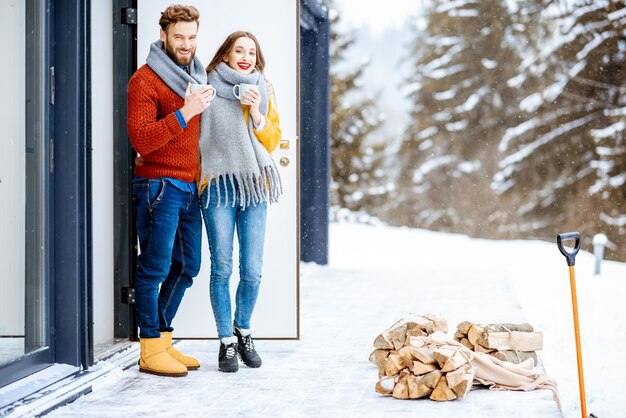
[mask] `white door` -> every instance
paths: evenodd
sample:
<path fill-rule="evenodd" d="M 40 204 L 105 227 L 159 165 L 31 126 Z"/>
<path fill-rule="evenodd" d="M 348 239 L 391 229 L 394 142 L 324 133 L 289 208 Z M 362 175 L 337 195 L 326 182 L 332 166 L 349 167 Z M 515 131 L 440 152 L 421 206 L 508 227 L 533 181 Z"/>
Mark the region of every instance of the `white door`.
<path fill-rule="evenodd" d="M 274 156 L 282 178 L 284 194 L 278 204 L 269 205 L 266 232 L 264 266 L 260 292 L 252 320 L 255 338 L 280 338 L 293 339 L 299 337 L 298 304 L 298 270 L 299 263 L 298 242 L 298 135 L 297 128 L 298 90 L 298 1 L 272 0 L 240 0 L 236 2 L 187 0 L 184 4 L 196 6 L 200 13 L 197 54 L 206 66 L 227 35 L 237 30 L 245 30 L 253 33 L 260 42 L 266 61 L 265 75 L 275 87 L 284 145 L 275 151 Z M 187 292 L 173 324 L 175 338 L 216 338 L 217 334 L 209 298 L 210 256 L 207 240 L 203 230 L 202 268 L 193 285 Z M 159 38 L 159 20 L 161 12 L 171 4 L 171 0 L 138 0 L 137 66 L 145 64 L 150 44 Z M 231 293 L 233 297 L 238 281 L 238 266 L 234 265 L 231 281 Z"/>

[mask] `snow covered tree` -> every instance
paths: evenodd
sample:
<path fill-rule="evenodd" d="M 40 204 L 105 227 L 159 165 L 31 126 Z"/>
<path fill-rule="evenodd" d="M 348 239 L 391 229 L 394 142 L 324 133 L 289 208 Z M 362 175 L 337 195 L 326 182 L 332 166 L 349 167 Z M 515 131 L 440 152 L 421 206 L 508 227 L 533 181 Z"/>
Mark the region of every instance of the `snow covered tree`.
<path fill-rule="evenodd" d="M 515 105 L 519 98 L 519 90 L 507 82 L 515 76 L 521 59 L 517 53 L 510 1 L 496 0 L 485 2 L 473 0 L 429 0 L 425 5 L 427 26 L 421 31 L 417 30 L 411 53 L 415 61 L 415 70 L 409 81 L 413 88 L 411 96 L 413 102 L 412 123 L 398 153 L 399 167 L 394 209 L 391 217 L 399 223 L 493 237 L 497 232 L 486 228 L 490 218 L 498 209 L 497 198 L 489 186 L 498 161 L 497 145 L 506 127 L 512 125 L 518 111 Z"/>
<path fill-rule="evenodd" d="M 369 213 L 385 198 L 383 160 L 382 145 L 372 143 L 368 140 L 371 134 L 381 125 L 382 120 L 374 99 L 364 96 L 362 90 L 361 79 L 365 62 L 346 63 L 346 54 L 355 41 L 354 36 L 348 33 L 342 33 L 340 27 L 340 17 L 331 4 L 331 38 L 330 47 L 331 103 L 331 156 L 332 200 L 333 204 L 353 210 L 363 210 Z"/>
<path fill-rule="evenodd" d="M 567 230 L 579 230 L 589 246 L 592 235 L 598 232 L 606 233 L 613 245 L 609 247 L 609 256 L 626 259 L 626 251 L 623 244 L 626 240 L 626 145 L 624 139 L 626 127 L 626 35 L 626 3 L 622 1 L 577 0 L 573 1 L 545 0 L 539 15 L 545 36 L 532 45 L 535 49 L 520 68 L 520 77 L 542 81 L 541 85 L 519 102 L 520 109 L 524 114 L 521 123 L 513 125 L 502 136 L 499 147 L 504 156 L 494 177 L 493 190 L 515 209 L 514 216 L 519 219 L 518 232 L 526 236 L 553 237 L 555 233 Z"/>

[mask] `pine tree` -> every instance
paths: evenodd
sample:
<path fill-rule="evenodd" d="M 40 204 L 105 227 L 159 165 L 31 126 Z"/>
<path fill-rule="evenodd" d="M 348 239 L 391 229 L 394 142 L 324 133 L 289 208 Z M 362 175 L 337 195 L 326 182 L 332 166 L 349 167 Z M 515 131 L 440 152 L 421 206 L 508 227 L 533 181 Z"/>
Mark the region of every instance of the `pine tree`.
<path fill-rule="evenodd" d="M 331 79 L 331 154 L 332 198 L 333 204 L 356 211 L 363 210 L 372 214 L 376 207 L 385 197 L 382 145 L 368 142 L 370 136 L 383 122 L 373 100 L 362 96 L 360 83 L 363 72 L 362 64 L 355 71 L 341 65 L 345 61 L 347 53 L 354 43 L 354 36 L 347 33 L 341 33 L 339 28 L 340 16 L 331 9 L 331 38 L 330 47 Z"/>
<path fill-rule="evenodd" d="M 398 154 L 400 167 L 395 198 L 396 206 L 391 217 L 399 223 L 443 230 L 458 231 L 475 235 L 494 236 L 498 232 L 487 227 L 489 220 L 498 211 L 498 202 L 489 185 L 498 160 L 496 147 L 503 132 L 517 113 L 515 106 L 519 92 L 507 82 L 514 76 L 521 60 L 510 37 L 511 15 L 507 1 L 471 2 L 452 2 L 444 0 L 432 0 L 425 5 L 427 26 L 423 32 L 417 31 L 411 54 L 415 59 L 415 72 L 408 82 L 415 86 L 411 96 L 413 101 L 412 122 Z"/>
<path fill-rule="evenodd" d="M 573 2 L 545 0 L 540 15 L 545 39 L 536 40 L 534 54 L 538 61 L 522 69 L 520 76 L 542 79 L 542 85 L 520 102 L 520 109 L 526 113 L 523 123 L 513 125 L 503 136 L 499 149 L 505 154 L 494 180 L 494 190 L 516 207 L 515 215 L 521 220 L 519 232 L 527 236 L 552 237 L 556 230 L 579 230 L 587 239 L 582 242 L 588 245 L 594 233 L 605 232 L 615 247 L 610 256 L 626 258 L 623 244 L 626 237 L 626 165 L 624 137 L 626 114 L 625 110 L 626 52 L 626 4 L 622 1 L 597 2 L 592 0 L 580 0 Z"/>

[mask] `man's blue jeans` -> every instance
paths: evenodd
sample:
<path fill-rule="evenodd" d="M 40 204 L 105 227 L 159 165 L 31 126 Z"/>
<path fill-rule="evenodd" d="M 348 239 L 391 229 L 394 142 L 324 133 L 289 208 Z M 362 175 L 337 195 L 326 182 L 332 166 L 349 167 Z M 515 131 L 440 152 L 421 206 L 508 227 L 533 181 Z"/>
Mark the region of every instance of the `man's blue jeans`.
<path fill-rule="evenodd" d="M 224 198 L 225 194 L 224 185 L 220 184 L 221 201 L 218 207 L 217 187 L 214 180 L 202 193 L 202 211 L 210 249 L 211 266 L 210 287 L 210 297 L 219 339 L 233 336 L 233 324 L 240 328 L 249 329 L 251 317 L 256 303 L 261 279 L 267 204 L 262 203 L 243 208 L 239 201 L 232 207 L 232 191 L 229 186 L 229 199 L 227 205 Z M 233 322 L 229 285 L 233 267 L 233 246 L 235 229 L 236 227 L 239 246 L 239 281 L 236 293 L 236 306 Z M 205 205 L 210 192 L 209 206 Z"/>
<path fill-rule="evenodd" d="M 186 290 L 193 282 L 193 278 L 199 273 L 201 258 L 202 221 L 197 194 L 194 190 L 184 191 L 162 178 L 136 180 L 133 185 L 133 201 L 137 216 L 136 228 L 141 251 L 137 259 L 137 267 L 135 279 L 136 307 L 137 320 L 141 338 L 155 338 L 160 336 L 160 332 L 173 330 L 171 324 Z"/>

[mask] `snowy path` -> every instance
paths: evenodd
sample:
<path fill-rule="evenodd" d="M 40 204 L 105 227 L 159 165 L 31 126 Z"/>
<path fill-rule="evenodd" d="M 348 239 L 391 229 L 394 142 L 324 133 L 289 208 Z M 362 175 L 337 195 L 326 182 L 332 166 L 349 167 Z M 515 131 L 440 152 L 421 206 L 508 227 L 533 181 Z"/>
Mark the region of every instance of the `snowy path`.
<path fill-rule="evenodd" d="M 165 416 L 282 417 L 314 416 L 327 417 L 374 417 L 391 416 L 414 417 L 561 417 L 560 413 L 550 391 L 518 392 L 497 392 L 473 389 L 463 400 L 441 403 L 426 400 L 404 401 L 381 397 L 373 391 L 378 369 L 367 361 L 375 336 L 408 312 L 440 314 L 447 319 L 451 330 L 462 320 L 481 322 L 525 322 L 513 283 L 504 270 L 481 268 L 466 269 L 458 260 L 449 260 L 432 269 L 432 258 L 426 263 L 416 264 L 425 254 L 415 254 L 414 259 L 395 265 L 373 259 L 362 252 L 363 262 L 350 263 L 341 253 L 346 247 L 335 238 L 333 257 L 342 260 L 326 268 L 308 264 L 302 266 L 300 307 L 301 311 L 301 341 L 258 341 L 256 345 L 264 360 L 262 369 L 249 369 L 244 366 L 235 374 L 219 373 L 216 366 L 218 343 L 214 341 L 182 341 L 177 347 L 199 357 L 203 367 L 184 378 L 168 379 L 139 373 L 136 367 L 110 376 L 96 387 L 91 394 L 53 412 L 50 416 L 71 417 Z M 261 293 L 260 297 L 272 297 Z"/>

